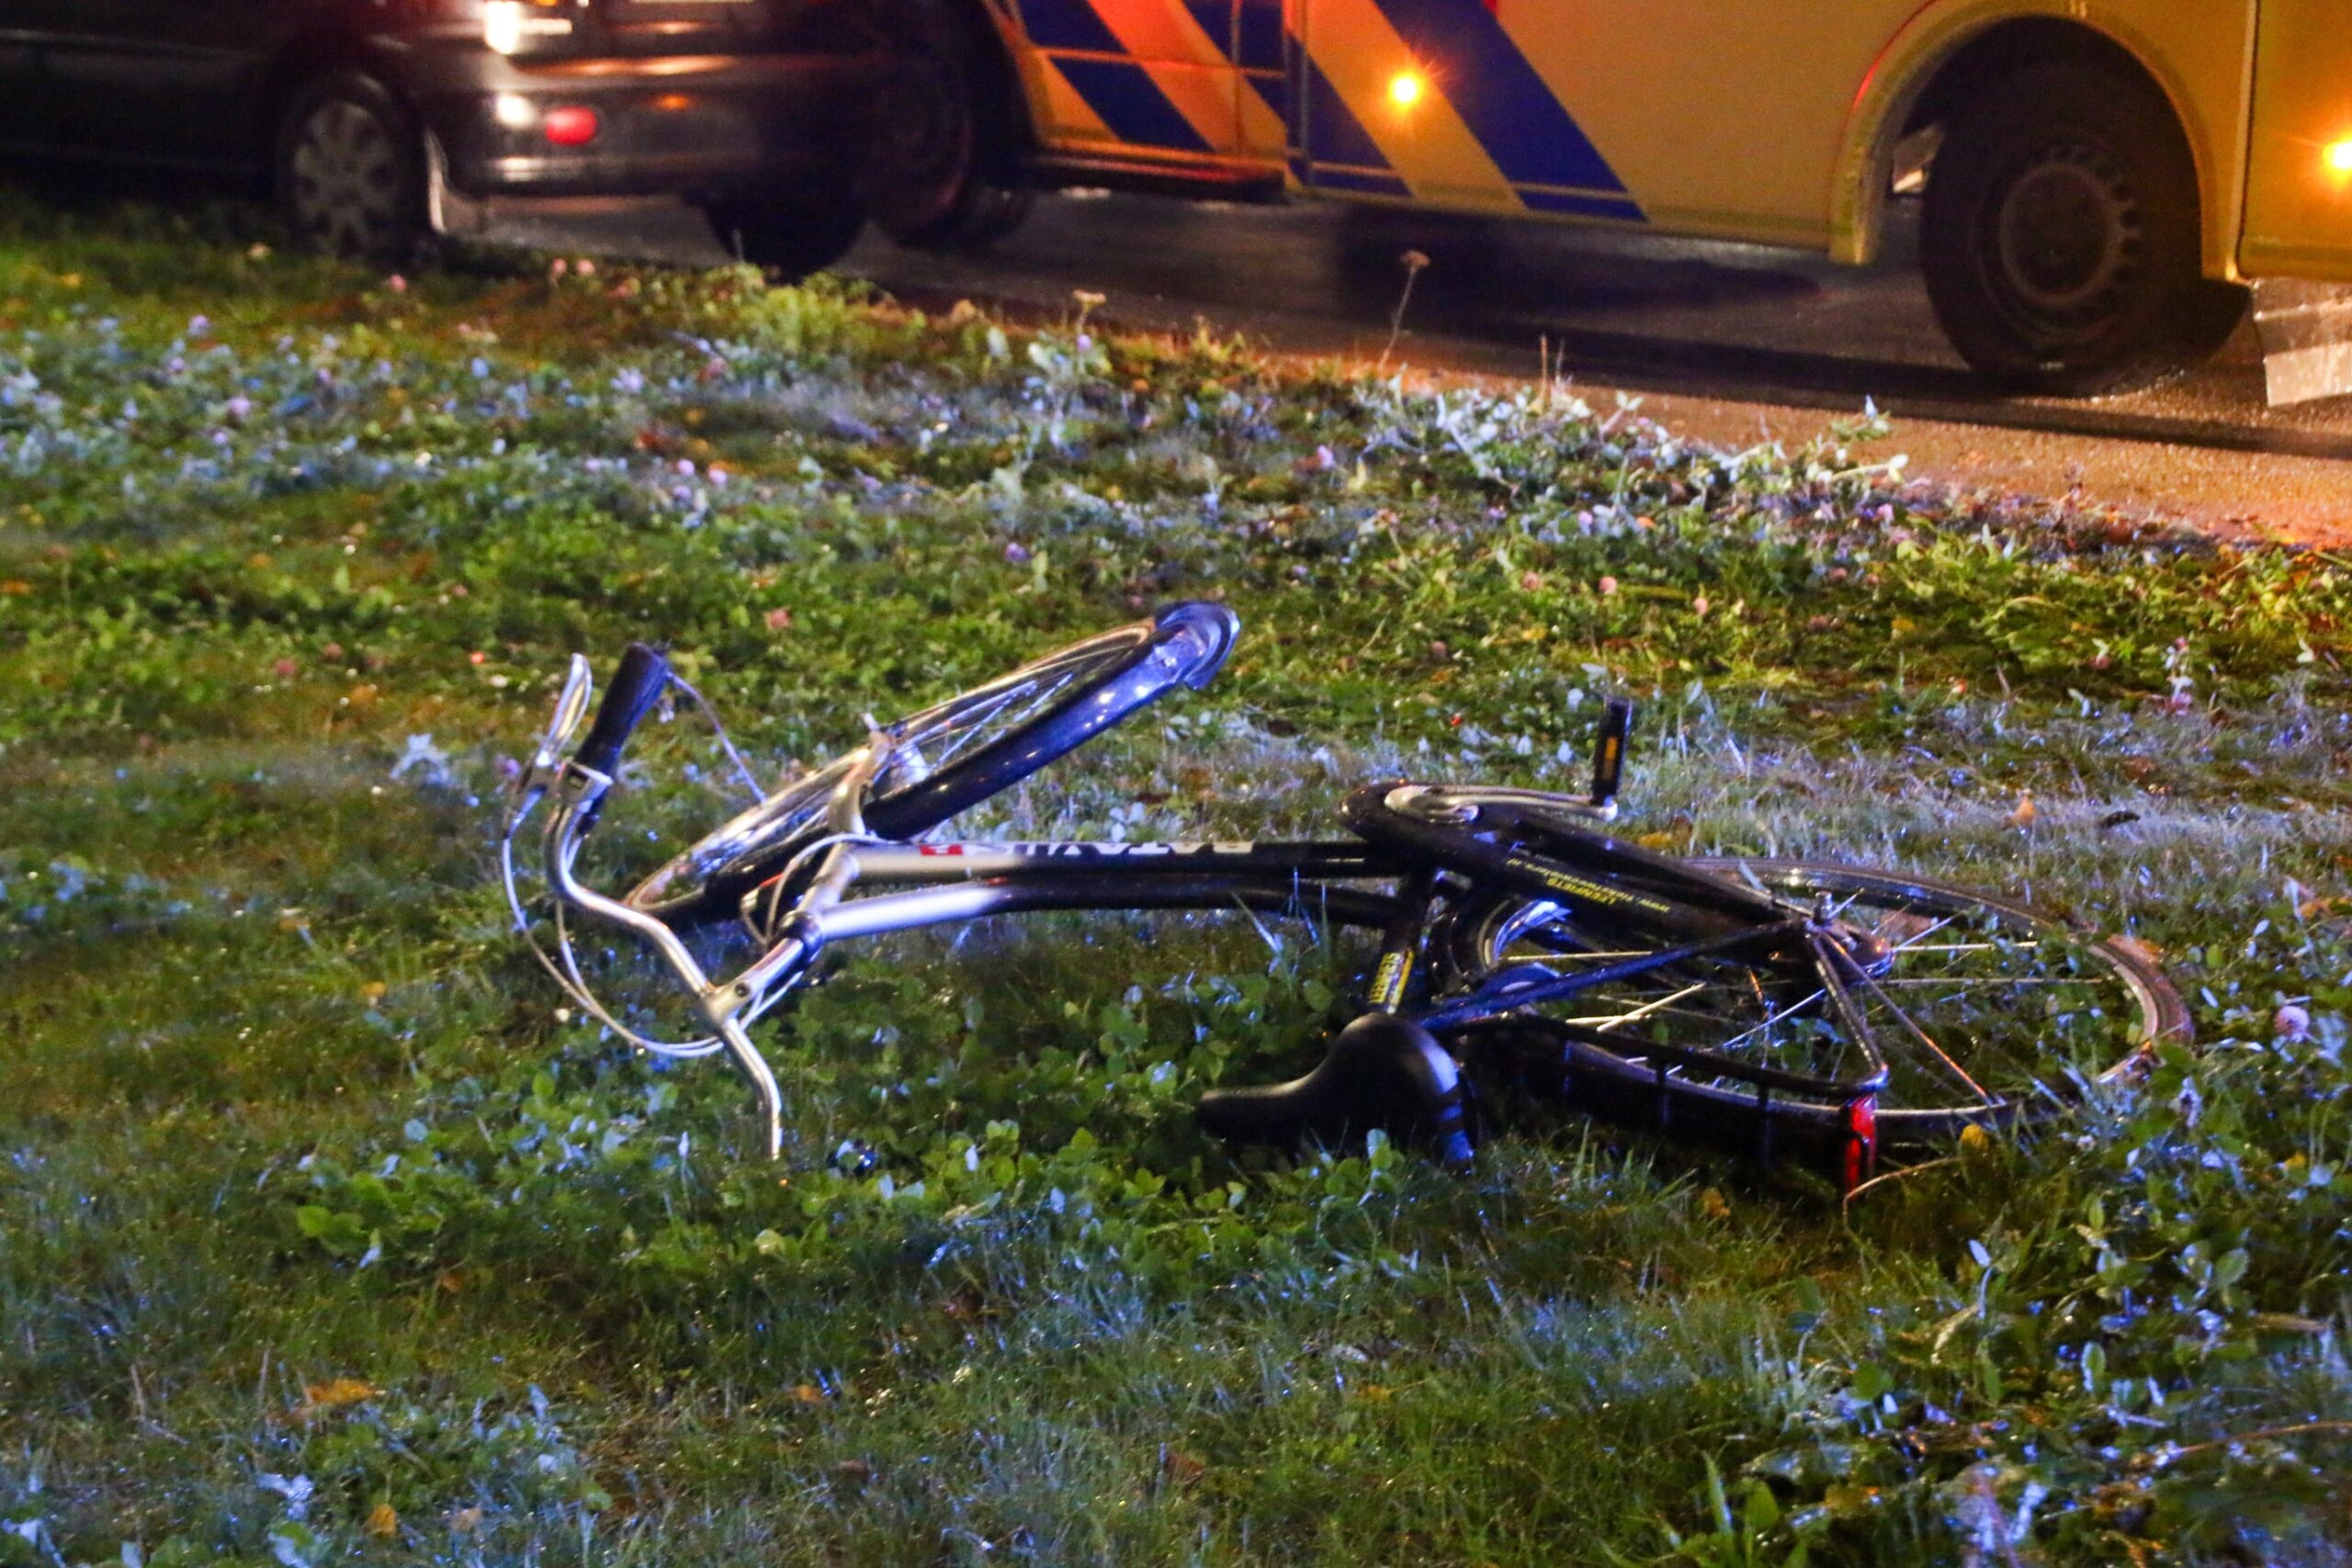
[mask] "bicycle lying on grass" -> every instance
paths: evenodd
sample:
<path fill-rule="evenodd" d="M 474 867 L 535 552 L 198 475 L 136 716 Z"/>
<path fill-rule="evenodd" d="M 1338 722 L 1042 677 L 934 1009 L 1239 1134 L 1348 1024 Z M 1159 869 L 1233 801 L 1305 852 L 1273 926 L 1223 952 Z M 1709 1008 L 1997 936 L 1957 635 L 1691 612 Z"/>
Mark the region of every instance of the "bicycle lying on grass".
<path fill-rule="evenodd" d="M 594 1016 L 638 1046 L 676 1057 L 727 1053 L 757 1090 L 771 1156 L 781 1153 L 784 1097 L 751 1028 L 842 941 L 1032 911 L 1250 910 L 1377 932 L 1363 1014 L 1340 1031 L 1315 1071 L 1283 1086 L 1208 1091 L 1195 1111 L 1207 1132 L 1241 1142 L 1340 1141 L 1378 1127 L 1453 1164 L 1468 1159 L 1487 1106 L 1509 1090 L 1539 1094 L 1611 1120 L 1821 1168 L 1849 1189 L 1868 1179 L 1882 1155 L 1914 1156 L 1960 1133 L 2062 1109 L 2091 1084 L 2133 1075 L 2161 1041 L 2188 1041 L 2188 1012 L 2171 985 L 2130 945 L 2012 901 L 1913 876 L 1789 860 L 1668 857 L 1611 837 L 1632 708 L 1612 701 L 1600 727 L 1589 795 L 1396 781 L 1357 788 L 1341 805 L 1348 839 L 1272 843 L 917 842 L 952 817 L 1033 773 L 1179 685 L 1204 687 L 1225 660 L 1239 625 L 1223 606 L 1190 602 L 1069 647 L 868 735 L 865 744 L 761 799 L 616 898 L 582 884 L 574 868 L 632 732 L 673 679 L 660 653 L 632 644 L 586 736 L 567 753 L 591 700 L 587 661 L 576 655 L 553 721 L 508 805 L 501 852 L 510 905 L 528 933 L 512 845 L 534 807 L 553 801 L 543 840 L 558 954 L 532 943 L 553 976 Z M 692 998 L 710 1032 L 689 1043 L 656 1041 L 625 1024 L 594 997 L 573 951 L 572 911 L 641 938 Z M 759 951 L 731 976 L 707 974 L 687 936 L 737 919 Z"/>

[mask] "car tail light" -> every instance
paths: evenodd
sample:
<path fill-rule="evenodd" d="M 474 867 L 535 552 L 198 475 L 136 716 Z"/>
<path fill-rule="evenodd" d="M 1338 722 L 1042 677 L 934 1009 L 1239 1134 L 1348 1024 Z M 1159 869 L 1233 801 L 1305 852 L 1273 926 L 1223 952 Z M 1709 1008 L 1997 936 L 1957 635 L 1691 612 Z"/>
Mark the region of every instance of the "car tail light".
<path fill-rule="evenodd" d="M 594 140 L 599 130 L 599 119 L 594 110 L 582 106 L 559 106 L 547 111 L 542 120 L 543 130 L 548 141 L 557 146 L 574 147 L 585 145 Z"/>

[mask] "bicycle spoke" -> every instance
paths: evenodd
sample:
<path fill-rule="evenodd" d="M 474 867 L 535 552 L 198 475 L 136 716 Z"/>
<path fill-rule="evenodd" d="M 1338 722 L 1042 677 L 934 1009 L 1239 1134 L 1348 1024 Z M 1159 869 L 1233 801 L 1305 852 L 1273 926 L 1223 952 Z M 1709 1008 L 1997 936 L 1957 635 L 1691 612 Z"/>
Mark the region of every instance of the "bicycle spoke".
<path fill-rule="evenodd" d="M 1577 948 L 1573 950 L 1572 956 L 1581 959 L 1601 961 L 1629 960 L 1644 957 L 1655 950 L 1645 949 L 1590 950 Z M 1560 956 L 1565 950 L 1546 949 L 1546 956 Z"/>
<path fill-rule="evenodd" d="M 1921 948 L 1905 948 L 1898 951 L 1947 953 L 1978 952 L 2030 952 L 2038 949 L 2038 943 L 2029 941 L 2009 943 L 1970 943 L 1940 944 Z"/>
<path fill-rule="evenodd" d="M 1881 984 L 1887 987 L 1940 987 L 1976 989 L 1997 986 L 2015 987 L 2053 987 L 2064 985 L 2079 986 L 2084 983 L 2075 976 L 1994 976 L 1982 978 L 1945 976 L 1882 980 Z"/>
<path fill-rule="evenodd" d="M 1623 1014 L 1602 1015 L 1594 1019 L 1570 1021 L 1589 1023 L 1604 1032 L 1641 1020 L 1704 987 L 1697 984 Z"/>
<path fill-rule="evenodd" d="M 1880 998 L 1911 1036 L 1923 1044 L 1941 1065 L 1973 1093 L 1988 1104 L 1999 1103 L 1998 1099 L 1992 1095 L 1925 1031 L 1909 1013 L 1895 1003 L 1867 971 L 1857 969 L 1857 973 L 1868 989 Z"/>
<path fill-rule="evenodd" d="M 1804 998 L 1774 1013 L 1760 1022 L 1722 1043 L 1717 1048 L 1726 1054 L 1734 1047 L 1794 1016 L 1818 1000 L 1822 999 L 1826 993 L 1821 989 L 1815 989 Z"/>
<path fill-rule="evenodd" d="M 1009 723 L 1018 724 L 1068 685 L 1073 675 L 1067 675 L 1040 691 L 1034 682 L 1009 689 L 986 705 L 957 711 L 940 728 L 914 731 L 904 739 L 922 754 L 926 742 L 936 744 L 944 735 L 947 747 L 937 758 L 924 756 L 931 773 L 953 761 L 975 737 L 998 731 L 1000 716 L 1027 698 L 1027 707 L 1018 710 Z"/>
<path fill-rule="evenodd" d="M 1954 915 L 1946 917 L 1916 935 L 1894 945 L 1894 951 L 1900 953 L 1918 950 L 1918 943 L 1926 938 L 1951 924 L 1958 917 Z"/>

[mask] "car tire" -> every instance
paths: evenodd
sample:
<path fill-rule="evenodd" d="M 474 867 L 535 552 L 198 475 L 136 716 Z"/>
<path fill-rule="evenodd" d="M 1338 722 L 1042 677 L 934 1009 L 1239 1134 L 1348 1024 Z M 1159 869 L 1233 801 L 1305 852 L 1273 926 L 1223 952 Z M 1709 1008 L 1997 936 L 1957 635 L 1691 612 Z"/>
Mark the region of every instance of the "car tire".
<path fill-rule="evenodd" d="M 414 259 L 429 231 L 425 145 L 416 117 L 381 83 L 359 72 L 338 72 L 313 79 L 298 90 L 278 124 L 274 180 L 280 211 L 299 243 L 322 253 L 379 265 L 400 265 Z"/>
<path fill-rule="evenodd" d="M 735 197 L 706 202 L 703 209 L 719 245 L 741 259 L 796 281 L 835 264 L 854 247 L 866 225 L 866 214 L 852 190 L 834 181 L 813 181 L 784 193 Z"/>
<path fill-rule="evenodd" d="M 972 6 L 951 0 L 884 0 L 877 29 L 889 51 L 890 63 L 877 95 L 858 186 L 876 226 L 899 244 L 917 249 L 972 251 L 983 249 L 1017 230 L 1032 209 L 1035 193 L 1016 185 L 1014 111 L 999 69 L 995 43 Z"/>
<path fill-rule="evenodd" d="M 2217 350 L 2245 310 L 2245 290 L 2202 276 L 2199 202 L 2191 151 L 2164 96 L 2142 78 L 2090 64 L 2065 62 L 2030 67 L 1984 94 L 1950 121 L 1928 175 L 1921 231 L 1922 267 L 1931 305 L 1947 335 L 1968 365 L 2011 391 L 2076 396 L 2119 391 L 2150 383 Z"/>

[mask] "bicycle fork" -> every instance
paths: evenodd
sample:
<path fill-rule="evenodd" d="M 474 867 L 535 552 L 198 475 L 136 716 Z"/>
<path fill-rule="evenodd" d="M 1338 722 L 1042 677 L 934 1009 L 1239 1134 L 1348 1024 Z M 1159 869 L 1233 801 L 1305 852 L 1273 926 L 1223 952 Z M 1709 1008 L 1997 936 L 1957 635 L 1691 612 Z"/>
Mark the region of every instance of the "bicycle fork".
<path fill-rule="evenodd" d="M 743 1002 L 749 995 L 741 982 L 714 984 L 675 932 L 662 921 L 599 893 L 578 881 L 572 871 L 587 820 L 612 781 L 605 775 L 575 763 L 567 766 L 556 788 L 559 803 L 547 831 L 547 872 L 550 886 L 562 901 L 631 932 L 650 945 L 695 997 L 698 1009 L 729 1056 L 752 1087 L 761 1109 L 769 1158 L 781 1156 L 783 1100 L 775 1071 L 748 1034 Z"/>

